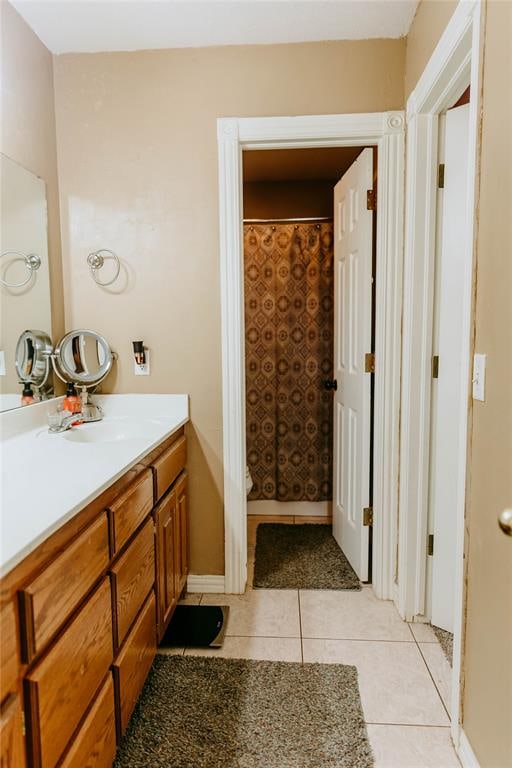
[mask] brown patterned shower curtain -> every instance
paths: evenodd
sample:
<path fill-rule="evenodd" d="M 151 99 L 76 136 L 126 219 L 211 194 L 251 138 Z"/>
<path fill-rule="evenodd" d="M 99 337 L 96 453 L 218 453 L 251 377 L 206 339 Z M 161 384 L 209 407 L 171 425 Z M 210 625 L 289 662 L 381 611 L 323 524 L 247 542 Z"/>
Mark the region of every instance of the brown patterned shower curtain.
<path fill-rule="evenodd" d="M 333 377 L 333 223 L 302 223 L 298 224 L 244 224 L 246 364 L 246 415 L 247 459 L 254 483 L 249 499 L 276 499 L 282 501 L 322 501 L 332 499 L 332 393 L 324 389 L 322 380 Z"/>

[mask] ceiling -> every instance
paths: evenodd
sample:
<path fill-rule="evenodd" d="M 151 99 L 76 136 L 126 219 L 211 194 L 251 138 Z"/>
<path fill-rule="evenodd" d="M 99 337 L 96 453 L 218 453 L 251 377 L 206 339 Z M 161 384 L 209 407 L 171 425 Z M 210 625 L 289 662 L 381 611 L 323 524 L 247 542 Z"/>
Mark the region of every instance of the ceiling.
<path fill-rule="evenodd" d="M 345 147 L 341 148 L 292 149 L 280 150 L 252 150 L 243 152 L 243 170 L 244 182 L 314 180 L 325 180 L 334 181 L 339 179 L 350 166 L 363 149 L 362 147 Z"/>
<path fill-rule="evenodd" d="M 398 38 L 407 34 L 419 0 L 9 0 L 52 53 L 116 51 L 230 45 L 283 43 L 329 40 L 377 38 Z"/>

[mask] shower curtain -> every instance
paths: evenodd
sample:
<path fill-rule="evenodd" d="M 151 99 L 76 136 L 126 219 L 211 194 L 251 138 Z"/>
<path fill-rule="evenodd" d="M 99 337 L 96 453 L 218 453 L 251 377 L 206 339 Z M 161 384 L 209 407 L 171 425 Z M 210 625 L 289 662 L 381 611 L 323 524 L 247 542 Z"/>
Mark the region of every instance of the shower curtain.
<path fill-rule="evenodd" d="M 283 501 L 323 501 L 332 499 L 332 393 L 324 389 L 323 382 L 333 374 L 333 227 L 331 222 L 291 224 L 244 224 L 246 364 L 246 415 L 247 459 L 254 483 L 249 499 L 273 499 Z"/>

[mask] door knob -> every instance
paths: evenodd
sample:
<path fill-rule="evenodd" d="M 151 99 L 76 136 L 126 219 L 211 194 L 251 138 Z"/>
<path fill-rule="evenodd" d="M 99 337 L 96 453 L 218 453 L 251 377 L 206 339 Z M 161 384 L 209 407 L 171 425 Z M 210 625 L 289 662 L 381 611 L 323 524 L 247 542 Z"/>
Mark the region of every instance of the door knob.
<path fill-rule="evenodd" d="M 336 379 L 330 380 L 332 379 L 327 379 L 323 382 L 325 390 L 332 390 L 336 391 L 337 389 L 337 381 Z"/>
<path fill-rule="evenodd" d="M 501 530 L 508 536 L 512 536 L 512 509 L 504 509 L 498 517 L 498 523 Z"/>

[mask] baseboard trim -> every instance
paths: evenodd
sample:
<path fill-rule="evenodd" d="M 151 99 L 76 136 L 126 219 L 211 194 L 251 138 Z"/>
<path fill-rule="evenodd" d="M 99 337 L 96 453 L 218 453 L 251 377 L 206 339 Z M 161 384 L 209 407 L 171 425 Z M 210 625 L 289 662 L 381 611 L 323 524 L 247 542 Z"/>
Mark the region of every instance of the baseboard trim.
<path fill-rule="evenodd" d="M 225 575 L 201 575 L 189 574 L 187 581 L 187 592 L 194 593 L 225 593 Z"/>
<path fill-rule="evenodd" d="M 463 768 L 480 768 L 480 765 L 474 753 L 470 743 L 464 731 L 461 728 L 459 738 L 459 743 L 457 753 Z"/>
<path fill-rule="evenodd" d="M 253 500 L 247 502 L 247 515 L 292 516 L 321 517 L 332 517 L 332 501 L 316 502 L 301 501 L 297 502 L 282 502 L 274 500 Z"/>

